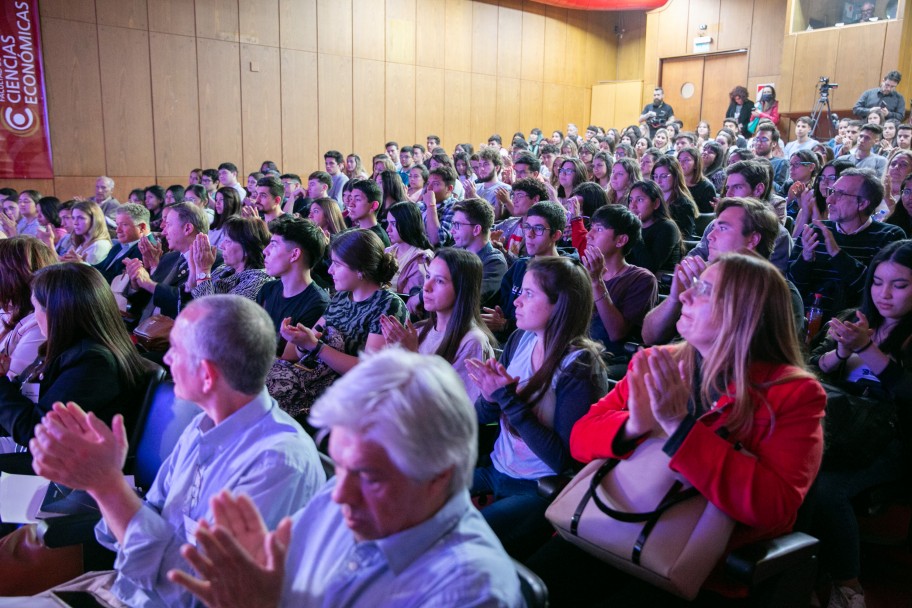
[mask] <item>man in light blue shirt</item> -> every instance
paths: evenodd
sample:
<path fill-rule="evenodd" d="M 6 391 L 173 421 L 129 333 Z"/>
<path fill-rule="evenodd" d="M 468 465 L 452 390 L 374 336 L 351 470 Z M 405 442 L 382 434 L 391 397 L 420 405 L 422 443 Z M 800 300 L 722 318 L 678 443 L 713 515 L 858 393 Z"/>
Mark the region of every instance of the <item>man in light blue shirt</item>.
<path fill-rule="evenodd" d="M 438 606 L 443 607 L 489 606 L 505 607 L 524 606 L 515 569 L 495 536 L 470 501 L 467 490 L 476 458 L 477 417 L 460 380 L 448 362 L 436 356 L 424 356 L 397 349 L 387 349 L 363 361 L 334 384 L 312 408 L 311 423 L 330 432 L 330 453 L 336 463 L 336 475 L 308 506 L 270 533 L 249 500 L 224 494 L 216 498 L 216 526 L 198 531 L 199 548 L 187 546 L 183 550 L 200 578 L 194 578 L 179 570 L 169 573 L 169 577 L 184 585 L 209 606 L 380 607 Z"/>
<path fill-rule="evenodd" d="M 115 418 L 112 430 L 74 405 L 58 404 L 37 429 L 33 450 L 36 472 L 68 486 L 86 490 L 96 500 L 104 518 L 95 531 L 99 542 L 117 552 L 112 594 L 127 605 L 148 607 L 190 605 L 194 599 L 185 589 L 165 578 L 168 570 L 190 571 L 179 550 L 183 543 L 196 544 L 196 532 L 214 519 L 209 500 L 226 489 L 249 497 L 271 525 L 304 506 L 326 480 L 313 441 L 293 419 L 283 412 L 265 390 L 265 377 L 275 356 L 276 338 L 272 322 L 261 306 L 240 296 L 218 295 L 195 300 L 178 316 L 171 334 L 171 346 L 165 358 L 174 377 L 176 397 L 197 403 L 203 411 L 184 431 L 171 455 L 165 461 L 144 501 L 139 498 L 120 474 L 128 447 L 122 419 Z"/>

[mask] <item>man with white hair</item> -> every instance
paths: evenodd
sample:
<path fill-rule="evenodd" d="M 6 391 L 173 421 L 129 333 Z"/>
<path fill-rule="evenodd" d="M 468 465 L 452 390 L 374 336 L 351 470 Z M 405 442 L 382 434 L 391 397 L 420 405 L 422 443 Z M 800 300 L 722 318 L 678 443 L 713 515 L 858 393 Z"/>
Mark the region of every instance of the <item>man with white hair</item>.
<path fill-rule="evenodd" d="M 95 195 L 93 199 L 101 208 L 105 216 L 109 220 L 108 224 L 113 225 L 116 218 L 116 214 L 121 204 L 113 195 L 115 184 L 114 180 L 107 176 L 101 176 L 96 180 L 95 189 Z"/>
<path fill-rule="evenodd" d="M 73 488 L 86 490 L 97 503 L 104 518 L 95 531 L 100 543 L 118 553 L 114 573 L 91 574 L 66 588 L 110 589 L 119 602 L 141 607 L 190 606 L 192 596 L 165 576 L 168 571 L 190 569 L 180 552 L 181 544 L 194 541 L 196 532 L 213 524 L 212 498 L 224 490 L 242 493 L 264 513 L 270 526 L 306 504 L 326 479 L 314 443 L 297 422 L 283 412 L 265 390 L 265 378 L 275 356 L 276 338 L 271 318 L 256 303 L 236 295 L 214 295 L 192 302 L 178 317 L 170 335 L 171 346 L 165 358 L 173 375 L 175 397 L 197 403 L 203 412 L 186 427 L 169 457 L 165 460 L 144 500 L 140 499 L 121 473 L 127 453 L 127 439 L 122 417 L 116 416 L 111 429 L 75 404 L 56 404 L 38 427 L 30 445 L 36 473 Z"/>
<path fill-rule="evenodd" d="M 523 606 L 516 572 L 501 545 L 471 502 L 467 491 L 476 459 L 477 416 L 458 377 L 446 360 L 388 348 L 365 360 L 337 381 L 314 406 L 309 421 L 329 434 L 329 451 L 336 463 L 336 475 L 307 506 L 270 533 L 248 500 L 224 495 L 215 498 L 216 526 L 198 530 L 198 547 L 185 546 L 183 552 L 201 578 L 197 579 L 177 570 L 168 576 L 191 590 L 208 607 L 244 606 Z"/>

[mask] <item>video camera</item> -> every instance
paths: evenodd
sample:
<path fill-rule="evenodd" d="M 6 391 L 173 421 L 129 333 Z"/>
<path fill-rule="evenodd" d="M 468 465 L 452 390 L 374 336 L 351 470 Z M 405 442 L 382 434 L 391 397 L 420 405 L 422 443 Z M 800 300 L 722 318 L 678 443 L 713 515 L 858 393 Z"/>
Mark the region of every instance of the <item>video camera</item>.
<path fill-rule="evenodd" d="M 819 90 L 821 94 L 827 94 L 831 89 L 835 89 L 839 87 L 839 83 L 830 83 L 830 78 L 822 75 L 819 79 Z"/>

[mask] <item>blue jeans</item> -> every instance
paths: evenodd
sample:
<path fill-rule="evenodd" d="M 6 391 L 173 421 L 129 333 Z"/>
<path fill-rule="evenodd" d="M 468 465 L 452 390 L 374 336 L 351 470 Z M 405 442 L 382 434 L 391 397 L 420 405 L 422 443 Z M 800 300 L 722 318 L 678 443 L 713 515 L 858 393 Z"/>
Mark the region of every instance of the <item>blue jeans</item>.
<path fill-rule="evenodd" d="M 495 501 L 480 511 L 510 555 L 517 559 L 521 560 L 530 555 L 550 537 L 554 531 L 544 515 L 549 502 L 537 494 L 537 480 L 517 479 L 497 471 L 493 466 L 475 468 L 471 491 L 472 495 L 492 493 Z"/>

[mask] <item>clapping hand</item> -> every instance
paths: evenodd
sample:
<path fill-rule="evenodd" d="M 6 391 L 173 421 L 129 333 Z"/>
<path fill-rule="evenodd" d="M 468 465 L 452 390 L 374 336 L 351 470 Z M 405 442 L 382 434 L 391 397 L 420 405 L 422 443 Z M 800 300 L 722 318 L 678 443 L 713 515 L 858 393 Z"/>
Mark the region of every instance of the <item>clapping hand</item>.
<path fill-rule="evenodd" d="M 207 234 L 199 233 L 196 237 L 191 246 L 191 254 L 194 265 L 197 272 L 204 272 L 208 274 L 211 270 L 215 262 L 216 258 L 217 248 L 211 245 Z"/>
<path fill-rule="evenodd" d="M 874 330 L 870 328 L 869 323 L 865 315 L 860 310 L 856 312 L 858 319 L 856 322 L 844 321 L 834 318 L 830 320 L 829 325 L 828 333 L 845 351 L 854 352 L 864 348 L 872 339 L 874 334 Z"/>
<path fill-rule="evenodd" d="M 306 327 L 300 323 L 293 325 L 289 316 L 282 321 L 280 328 L 280 335 L 287 341 L 293 344 L 301 350 L 312 351 L 317 345 L 322 333 Z"/>
<path fill-rule="evenodd" d="M 418 338 L 418 333 L 411 321 L 407 319 L 405 326 L 395 317 L 391 315 L 381 315 L 380 319 L 381 329 L 383 335 L 388 345 L 398 344 L 411 351 L 417 352 L 419 343 Z"/>
<path fill-rule="evenodd" d="M 138 248 L 141 254 L 143 266 L 151 272 L 158 266 L 163 250 L 161 243 L 157 241 L 153 242 L 149 238 L 143 237 L 138 241 Z"/>
<path fill-rule="evenodd" d="M 493 393 L 500 389 L 517 382 L 518 378 L 511 377 L 505 367 L 494 359 L 492 358 L 485 362 L 478 359 L 466 359 L 466 365 L 469 372 L 469 376 L 479 388 L 482 395 L 488 402 L 493 401 Z"/>

